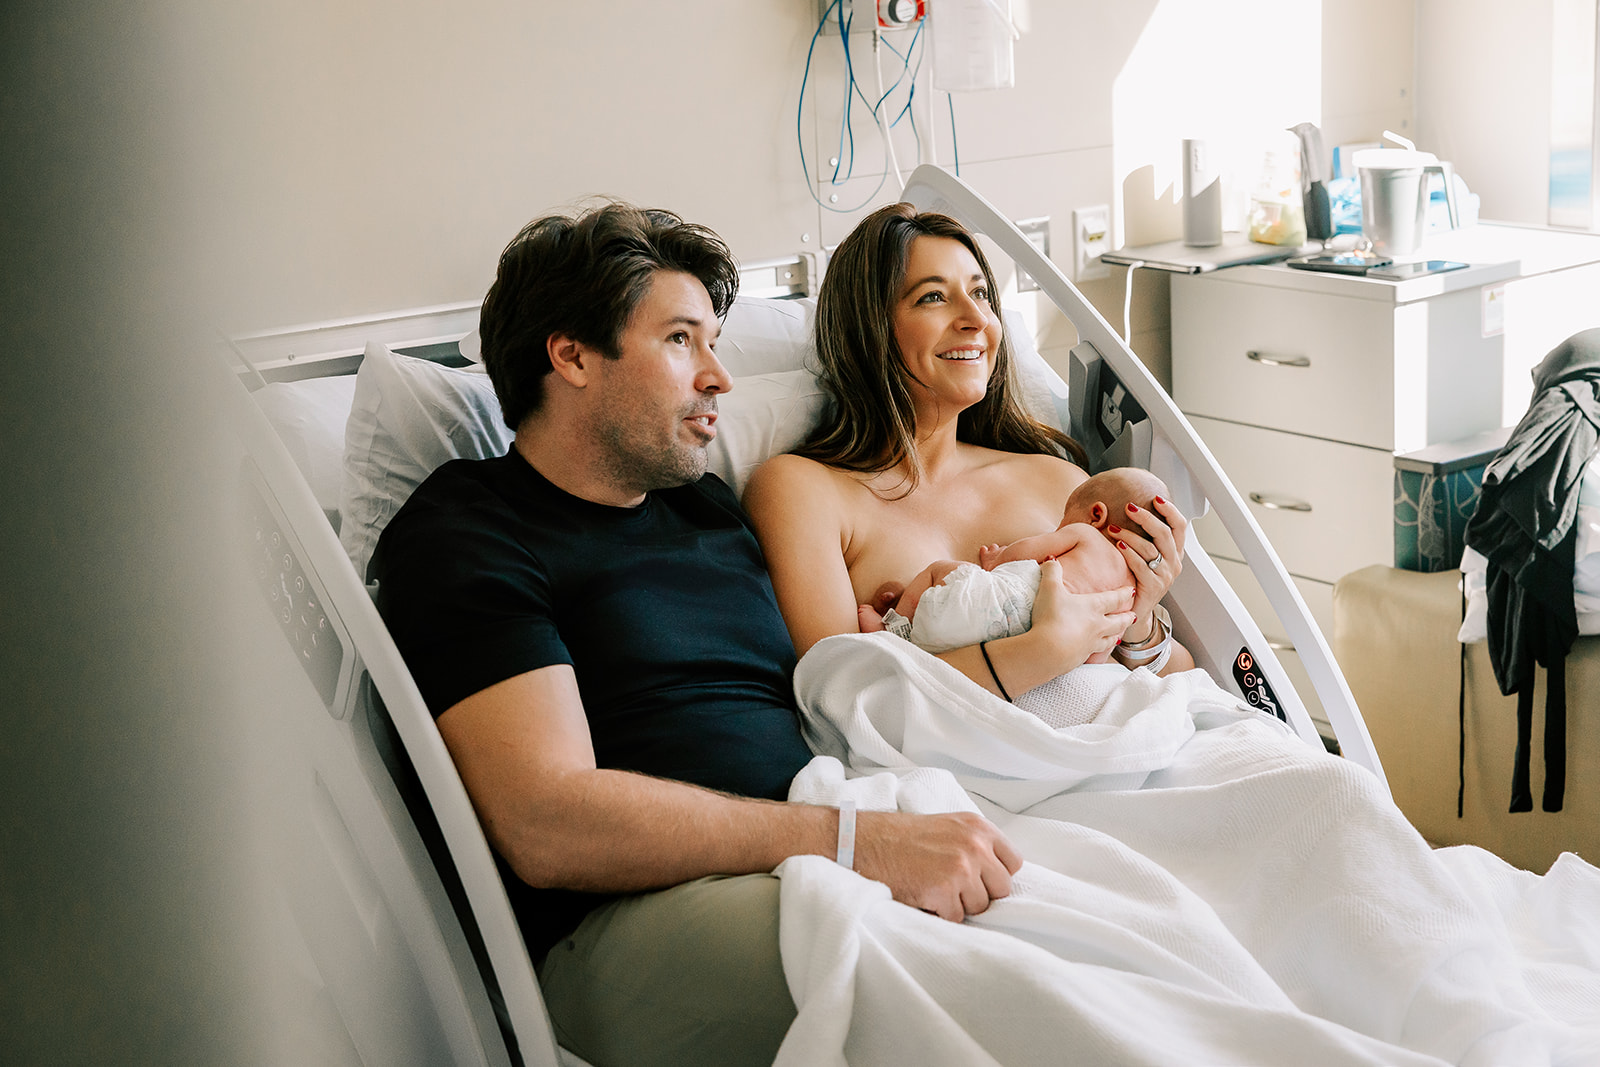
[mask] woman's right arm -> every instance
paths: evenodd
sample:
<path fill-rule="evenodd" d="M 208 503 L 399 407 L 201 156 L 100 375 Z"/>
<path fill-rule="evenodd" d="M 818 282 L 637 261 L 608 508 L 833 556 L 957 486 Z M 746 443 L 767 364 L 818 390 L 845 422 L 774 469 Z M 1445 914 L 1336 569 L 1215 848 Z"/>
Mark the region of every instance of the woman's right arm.
<path fill-rule="evenodd" d="M 815 642 L 834 634 L 859 632 L 858 606 L 844 555 L 850 532 L 837 476 L 816 461 L 792 455 L 777 455 L 753 472 L 744 492 L 743 505 L 752 522 L 768 568 L 778 602 L 797 654 L 802 656 Z"/>
<path fill-rule="evenodd" d="M 1013 698 L 1087 661 L 1091 655 L 1110 651 L 1133 620 L 1134 587 L 1095 593 L 1073 593 L 1062 583 L 1060 561 L 1052 559 L 1041 563 L 1039 592 L 1036 596 L 1030 630 L 1012 637 L 986 642 L 985 647 L 971 646 L 939 655 L 993 693 Z"/>

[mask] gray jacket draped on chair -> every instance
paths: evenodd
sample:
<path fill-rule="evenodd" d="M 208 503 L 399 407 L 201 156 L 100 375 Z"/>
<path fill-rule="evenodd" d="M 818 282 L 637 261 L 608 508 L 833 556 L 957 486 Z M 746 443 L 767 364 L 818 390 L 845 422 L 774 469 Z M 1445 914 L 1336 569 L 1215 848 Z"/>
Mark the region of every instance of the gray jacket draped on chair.
<path fill-rule="evenodd" d="M 1536 394 L 1508 442 L 1486 468 L 1479 504 L 1465 531 L 1466 543 L 1487 558 L 1488 640 L 1491 660 L 1502 694 L 1518 693 L 1518 736 L 1510 811 L 1532 811 L 1529 771 L 1534 663 L 1547 668 L 1543 811 L 1561 811 L 1565 785 L 1565 657 L 1578 634 L 1573 588 L 1578 491 L 1586 466 L 1600 449 L 1600 328 L 1576 334 L 1552 351 L 1533 371 Z"/>

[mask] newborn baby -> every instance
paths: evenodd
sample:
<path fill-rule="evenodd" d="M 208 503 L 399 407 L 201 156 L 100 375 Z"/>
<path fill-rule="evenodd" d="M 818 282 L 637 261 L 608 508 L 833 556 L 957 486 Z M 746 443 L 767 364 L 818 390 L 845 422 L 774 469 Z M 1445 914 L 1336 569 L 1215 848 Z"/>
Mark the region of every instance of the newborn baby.
<path fill-rule="evenodd" d="M 870 608 L 863 606 L 863 631 L 887 629 L 934 653 L 1026 632 L 1031 626 L 1032 607 L 1040 582 L 1040 559 L 993 559 L 985 565 L 951 560 L 937 560 L 909 581 L 896 603 L 874 625 Z M 1063 584 L 1073 593 L 1101 592 L 1130 587 L 1133 583 L 1124 556 L 1089 523 L 1067 523 L 1051 534 L 1053 551 L 1041 558 L 1055 557 L 1061 563 Z M 1091 662 L 1106 662 L 1110 653 L 1091 658 Z"/>
<path fill-rule="evenodd" d="M 1073 593 L 1091 593 L 1130 587 L 1133 581 L 1124 556 L 1102 531 L 1130 502 L 1148 508 L 1152 497 L 1167 492 L 1160 479 L 1139 468 L 1114 468 L 1087 479 L 1067 499 L 1061 524 L 1055 531 L 1022 539 L 1007 546 L 991 545 L 979 549 L 980 564 L 950 560 L 935 561 L 908 582 L 895 603 L 882 616 L 870 605 L 862 605 L 858 612 L 861 632 L 890 631 L 934 653 L 1026 632 L 1031 626 L 1032 608 L 1040 580 L 1039 562 L 1054 557 L 1061 563 L 1063 583 Z M 1039 715 L 1051 726 L 1077 725 L 1091 720 L 1103 698 L 1070 683 L 1066 674 L 1017 697 L 1017 706 Z M 1105 664 L 1112 660 L 1109 652 L 1089 657 L 1088 664 Z M 1103 691 L 1104 678 L 1091 687 Z"/>

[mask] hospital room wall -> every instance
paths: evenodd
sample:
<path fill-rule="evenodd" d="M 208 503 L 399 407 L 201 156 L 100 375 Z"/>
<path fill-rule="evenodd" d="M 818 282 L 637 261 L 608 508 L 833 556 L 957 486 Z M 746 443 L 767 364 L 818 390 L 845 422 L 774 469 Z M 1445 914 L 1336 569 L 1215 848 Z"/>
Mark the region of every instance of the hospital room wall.
<path fill-rule="evenodd" d="M 735 0 L 688 0 L 671 6 L 634 0 L 603 6 L 485 0 L 465 10 L 409 0 L 384 5 L 281 0 L 266 5 L 195 5 L 169 21 L 167 40 L 193 85 L 183 163 L 189 213 L 175 239 L 190 246 L 199 297 L 220 329 L 242 331 L 481 297 L 503 243 L 530 216 L 598 193 L 669 206 L 720 231 L 744 258 L 764 258 L 833 245 L 865 211 L 893 197 L 877 135 L 857 100 L 853 174 L 836 183 L 828 160 L 839 156 L 844 69 L 837 35 L 818 38 L 802 110 L 799 90 L 817 14 L 809 0 L 755 6 Z M 1373 138 L 1386 128 L 1414 134 L 1456 165 L 1484 198 L 1485 216 L 1535 222 L 1543 216 L 1548 90 L 1537 69 L 1549 47 L 1549 0 L 1514 7 L 1489 0 L 1272 4 L 1265 0 L 1136 0 L 1111 6 L 1090 0 L 1034 1 L 1029 32 L 1015 44 L 1016 88 L 954 96 L 956 142 L 942 94 L 922 91 L 915 114 L 926 151 L 961 174 L 1012 218 L 1049 216 L 1053 259 L 1070 263 L 1072 209 L 1101 203 L 1119 206 L 1115 237 L 1143 242 L 1177 236 L 1178 101 L 1237 129 L 1256 120 L 1267 97 L 1300 98 L 1331 144 Z M 1139 274 L 1131 313 L 1133 347 L 1164 383 L 1171 380 L 1166 278 Z M 1118 81 L 1183 20 L 1214 28 L 1215 49 L 1168 40 L 1155 68 L 1171 89 L 1142 107 L 1118 111 Z M 1317 45 L 1268 57 L 1250 44 L 1249 28 L 1292 9 Z M 1082 286 L 1108 320 L 1121 327 L 1124 272 Z M 1039 313 L 1040 347 L 1057 359 L 1076 341 L 1070 324 Z M 909 121 L 894 134 L 906 170 L 918 154 Z M 1148 169 L 1151 186 L 1143 204 L 1131 204 L 1129 180 Z M 870 84 L 867 36 L 855 34 L 857 71 Z M 1246 73 L 1220 78 L 1231 59 Z"/>
<path fill-rule="evenodd" d="M 1480 210 L 1483 218 L 1540 226 L 1548 223 L 1549 161 L 1551 133 L 1551 70 L 1554 3 L 1550 0 L 1520 0 L 1515 5 L 1493 0 L 1417 0 L 1418 41 L 1417 58 L 1417 124 L 1420 146 L 1451 162 L 1481 199 Z"/>
<path fill-rule="evenodd" d="M 893 199 L 878 140 L 857 100 L 855 173 L 836 185 L 827 162 L 839 153 L 843 68 L 837 35 L 819 38 L 798 124 L 801 79 L 817 18 L 810 0 L 755 5 L 733 0 L 690 0 L 672 6 L 633 0 L 603 6 L 485 0 L 467 10 L 408 0 L 382 6 L 278 0 L 197 12 L 173 26 L 171 39 L 195 77 L 189 237 L 218 327 L 243 331 L 482 297 L 501 246 L 530 216 L 598 193 L 667 206 L 717 229 L 745 258 L 760 259 L 834 244 L 867 209 Z M 1129 129 L 1114 122 L 1114 85 L 1144 36 L 1172 9 L 1214 11 L 1240 62 L 1248 60 L 1247 18 L 1274 9 L 1266 0 L 1138 0 L 1112 5 L 1089 0 L 1035 1 L 1029 31 L 1015 46 L 1016 88 L 954 96 L 961 174 L 1012 218 L 1049 216 L 1053 258 L 1063 265 L 1071 259 L 1070 211 L 1084 205 L 1117 203 L 1127 169 L 1148 162 L 1172 184 L 1179 133 L 1161 141 L 1160 159 L 1117 157 Z M 1409 102 L 1377 98 L 1371 71 L 1385 71 L 1384 85 L 1410 85 L 1412 6 L 1365 0 L 1325 6 L 1304 0 L 1327 27 L 1318 64 L 1282 63 L 1270 80 L 1321 77 L 1321 116 L 1331 133 L 1367 136 L 1410 117 Z M 1165 279 L 1140 277 L 1133 314 L 1134 347 L 1164 382 L 1170 379 Z M 919 132 L 943 166 L 957 162 L 944 98 L 924 85 L 916 112 Z M 1178 49 L 1168 76 L 1197 87 L 1213 82 L 1218 56 Z M 1121 277 L 1083 285 L 1109 320 L 1121 325 Z M 1076 339 L 1069 325 L 1046 316 L 1038 324 L 1042 348 L 1059 358 Z M 1242 122 L 1260 100 L 1260 77 L 1217 105 Z M 905 169 L 917 156 L 909 122 L 895 133 Z M 870 84 L 867 37 L 857 34 L 857 73 Z M 806 147 L 809 175 L 802 172 L 796 141 Z"/>
<path fill-rule="evenodd" d="M 819 39 L 801 114 L 801 80 L 818 15 L 812 0 L 753 5 L 736 0 L 690 0 L 672 6 L 633 0 L 603 6 L 483 0 L 468 13 L 408 0 L 378 10 L 364 5 L 278 0 L 268 5 L 235 5 L 191 19 L 178 42 L 200 71 L 194 129 L 195 241 L 214 268 L 203 271 L 220 328 L 235 332 L 481 297 L 504 242 L 530 217 L 596 193 L 667 206 L 722 233 L 741 256 L 756 260 L 833 245 L 866 210 L 894 199 L 878 138 L 857 100 L 853 175 L 837 185 L 823 176 L 838 149 L 844 67 L 837 34 Z M 1033 6 L 1033 29 L 1016 46 L 1017 89 L 956 97 L 961 174 L 1013 216 L 1050 215 L 1057 260 L 1069 254 L 1067 221 L 1074 206 L 1111 202 L 1111 83 L 1157 0 L 1115 5 L 1071 0 Z M 928 93 L 925 68 L 916 127 L 947 167 L 956 162 L 943 94 Z M 910 122 L 896 132 L 907 171 L 917 158 Z M 866 35 L 854 34 L 857 64 L 869 55 Z"/>

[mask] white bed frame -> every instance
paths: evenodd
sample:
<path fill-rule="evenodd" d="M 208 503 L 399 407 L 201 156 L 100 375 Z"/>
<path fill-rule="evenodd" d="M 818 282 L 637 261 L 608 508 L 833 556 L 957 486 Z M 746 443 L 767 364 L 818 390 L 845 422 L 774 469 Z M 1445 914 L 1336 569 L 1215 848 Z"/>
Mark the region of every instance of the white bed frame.
<path fill-rule="evenodd" d="M 337 865 L 366 872 L 348 881 L 372 887 L 351 896 L 367 916 L 382 913 L 421 977 L 416 1005 L 382 1004 L 385 1016 L 431 1011 L 451 1062 L 550 1066 L 582 1063 L 556 1045 L 532 965 L 478 820 L 420 693 L 309 486 L 260 410 L 240 388 L 238 424 L 245 454 L 242 490 L 277 526 L 342 645 L 331 697 L 323 701 L 350 749 L 317 768 L 330 798 L 347 835 Z M 1166 479 L 1175 500 L 1193 515 L 1208 501 L 1240 548 L 1304 662 L 1345 757 L 1384 778 L 1376 753 L 1340 671 L 1290 579 L 1240 497 L 1191 427 L 1148 371 L 1073 285 L 1003 216 L 960 181 L 934 167 L 915 170 L 903 196 L 920 209 L 946 212 L 991 240 L 1031 276 L 1078 330 L 1081 343 L 1073 350 L 1075 397 L 1058 380 L 1058 403 L 1070 409 L 1073 434 L 1084 440 L 1095 376 L 1112 374 L 1149 417 L 1104 451 L 1106 463 L 1138 460 Z M 1292 683 L 1241 602 L 1192 537 L 1184 569 L 1168 600 L 1176 632 L 1218 682 L 1239 692 L 1232 669 L 1239 650 L 1248 648 L 1295 731 L 1312 746 L 1323 743 Z M 233 349 L 258 371 L 293 369 L 294 375 L 349 372 L 367 341 L 422 344 L 457 340 L 475 324 L 476 307 L 464 303 L 365 320 L 350 320 L 235 339 Z M 373 1009 L 357 990 L 331 989 L 352 1036 L 363 1028 L 350 1016 Z M 802 289 L 819 264 L 777 268 L 771 292 Z M 761 264 L 747 269 L 770 275 L 775 265 Z"/>

